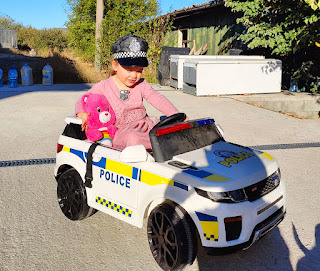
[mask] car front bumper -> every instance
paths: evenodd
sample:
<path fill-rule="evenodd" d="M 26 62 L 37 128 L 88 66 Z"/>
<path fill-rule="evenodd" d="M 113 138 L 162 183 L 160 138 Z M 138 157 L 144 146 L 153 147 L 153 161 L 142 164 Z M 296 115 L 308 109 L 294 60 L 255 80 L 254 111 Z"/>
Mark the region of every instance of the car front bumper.
<path fill-rule="evenodd" d="M 278 187 L 269 193 L 259 199 L 252 202 L 247 201 L 238 203 L 224 203 L 214 202 L 195 193 L 192 194 L 193 199 L 192 202 L 197 202 L 196 206 L 193 204 L 194 215 L 190 209 L 191 206 L 185 206 L 192 218 L 197 228 L 201 242 L 204 247 L 223 248 L 244 249 L 248 248 L 263 236 L 277 226 L 284 218 L 286 212 L 285 205 L 285 186 L 282 180 Z"/>

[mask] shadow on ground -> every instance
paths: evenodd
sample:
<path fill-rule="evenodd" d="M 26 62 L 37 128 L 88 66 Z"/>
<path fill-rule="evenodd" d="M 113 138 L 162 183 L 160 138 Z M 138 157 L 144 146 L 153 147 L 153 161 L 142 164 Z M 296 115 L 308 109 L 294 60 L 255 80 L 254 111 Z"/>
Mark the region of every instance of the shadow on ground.
<path fill-rule="evenodd" d="M 271 232 L 269 233 L 258 242 L 247 250 L 235 252 L 235 253 L 223 255 L 211 255 L 210 251 L 202 248 L 199 252 L 198 257 L 198 266 L 200 271 L 219 270 L 231 271 L 236 270 L 240 271 L 251 270 L 293 270 L 289 257 L 289 250 L 278 228 L 276 228 Z"/>
<path fill-rule="evenodd" d="M 320 261 L 319 262 L 320 248 L 319 244 L 320 242 L 320 224 L 318 224 L 315 229 L 315 245 L 314 247 L 310 249 L 304 245 L 301 241 L 297 231 L 294 225 L 292 225 L 295 239 L 299 247 L 302 251 L 304 253 L 304 257 L 301 258 L 297 265 L 297 271 L 310 270 L 315 270 L 319 269 Z"/>
<path fill-rule="evenodd" d="M 0 88 L 0 99 L 3 99 L 23 94 L 31 92 L 62 92 L 66 91 L 70 92 L 71 91 L 85 91 L 89 90 L 92 86 L 94 84 L 90 83 L 87 83 L 83 84 L 54 84 L 50 86 L 44 86 L 40 84 L 36 84 L 31 86 L 22 86 L 20 85 L 16 88 L 10 88 L 6 85 Z"/>

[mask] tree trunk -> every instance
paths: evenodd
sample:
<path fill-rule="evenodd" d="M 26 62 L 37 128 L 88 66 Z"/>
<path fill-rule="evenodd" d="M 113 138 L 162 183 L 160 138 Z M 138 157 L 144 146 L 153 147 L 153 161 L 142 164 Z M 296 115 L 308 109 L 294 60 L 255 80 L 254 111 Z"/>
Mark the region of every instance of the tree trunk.
<path fill-rule="evenodd" d="M 96 71 L 100 71 L 101 69 L 101 63 L 100 46 L 101 32 L 101 28 L 103 20 L 103 16 L 104 4 L 103 0 L 97 0 L 96 11 L 96 29 L 95 40 L 96 44 L 95 57 L 95 69 Z"/>

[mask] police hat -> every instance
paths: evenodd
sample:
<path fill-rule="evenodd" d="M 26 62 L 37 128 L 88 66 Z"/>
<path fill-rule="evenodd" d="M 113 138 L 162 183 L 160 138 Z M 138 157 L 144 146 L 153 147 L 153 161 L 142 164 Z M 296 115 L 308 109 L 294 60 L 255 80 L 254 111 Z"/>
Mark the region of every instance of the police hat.
<path fill-rule="evenodd" d="M 123 37 L 122 37 L 115 42 L 111 47 L 114 59 L 118 61 L 121 66 L 131 67 L 133 66 L 144 67 L 148 66 L 147 54 L 148 48 L 148 43 L 143 39 L 139 37 L 132 34 L 129 34 Z"/>

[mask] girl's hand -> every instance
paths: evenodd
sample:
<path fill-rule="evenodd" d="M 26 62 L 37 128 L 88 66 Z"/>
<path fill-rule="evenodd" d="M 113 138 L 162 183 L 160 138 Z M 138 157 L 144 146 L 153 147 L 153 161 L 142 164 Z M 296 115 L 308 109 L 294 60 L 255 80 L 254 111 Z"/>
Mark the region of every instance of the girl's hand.
<path fill-rule="evenodd" d="M 189 119 L 187 115 L 184 121 L 188 121 Z"/>
<path fill-rule="evenodd" d="M 81 124 L 82 130 L 82 131 L 86 131 L 88 128 L 88 118 L 90 115 L 90 113 L 82 112 L 81 112 L 77 114 L 77 117 L 81 119 L 82 121 L 82 126 Z"/>

